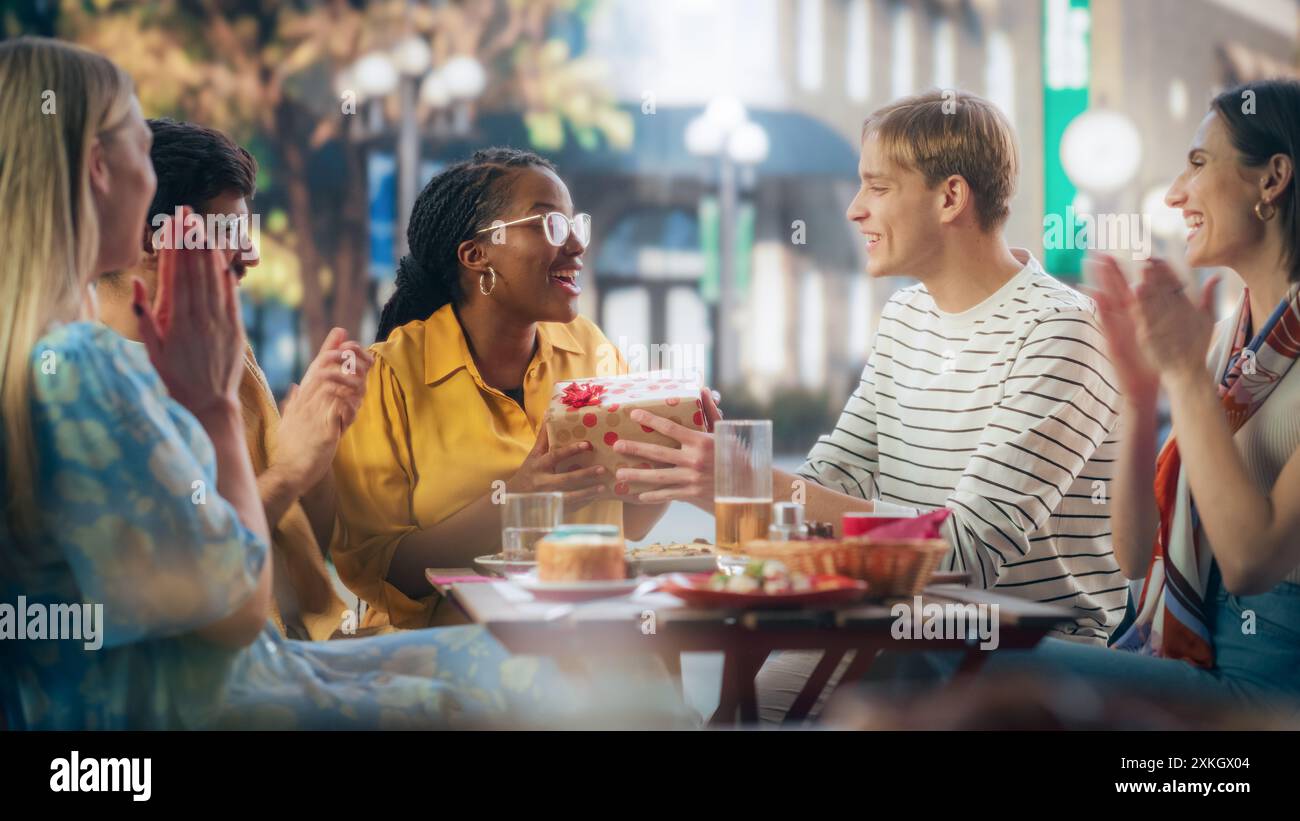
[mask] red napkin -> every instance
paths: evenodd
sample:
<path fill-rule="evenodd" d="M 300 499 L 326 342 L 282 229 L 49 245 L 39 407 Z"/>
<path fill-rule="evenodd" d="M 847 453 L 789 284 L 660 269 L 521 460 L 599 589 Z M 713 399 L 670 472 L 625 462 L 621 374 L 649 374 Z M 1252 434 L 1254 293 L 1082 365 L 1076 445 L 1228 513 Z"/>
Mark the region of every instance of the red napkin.
<path fill-rule="evenodd" d="M 942 537 L 941 531 L 943 523 L 952 512 L 944 507 L 915 517 L 903 519 L 874 528 L 865 535 L 872 541 L 899 539 L 933 539 Z"/>

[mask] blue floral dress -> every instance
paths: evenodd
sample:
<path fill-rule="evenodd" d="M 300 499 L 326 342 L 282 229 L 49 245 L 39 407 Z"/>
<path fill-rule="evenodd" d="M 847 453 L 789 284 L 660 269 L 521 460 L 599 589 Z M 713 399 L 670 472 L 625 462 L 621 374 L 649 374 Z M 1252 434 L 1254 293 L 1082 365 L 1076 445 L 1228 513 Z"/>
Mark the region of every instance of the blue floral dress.
<path fill-rule="evenodd" d="M 284 640 L 270 623 L 253 644 L 233 651 L 196 638 L 194 631 L 233 612 L 253 590 L 268 553 L 267 545 L 243 526 L 233 508 L 218 495 L 213 446 L 196 419 L 170 398 L 143 351 L 97 323 L 74 323 L 55 328 L 32 351 L 33 429 L 39 460 L 33 482 L 45 537 L 20 547 L 0 522 L 0 604 L 35 606 L 80 603 L 102 604 L 102 647 L 88 650 L 84 639 L 0 639 L 0 696 L 10 728 L 188 728 L 207 727 L 324 728 L 450 727 L 510 722 L 539 710 L 563 710 L 572 696 L 552 668 L 531 657 L 511 656 L 479 627 L 442 628 L 321 644 Z"/>

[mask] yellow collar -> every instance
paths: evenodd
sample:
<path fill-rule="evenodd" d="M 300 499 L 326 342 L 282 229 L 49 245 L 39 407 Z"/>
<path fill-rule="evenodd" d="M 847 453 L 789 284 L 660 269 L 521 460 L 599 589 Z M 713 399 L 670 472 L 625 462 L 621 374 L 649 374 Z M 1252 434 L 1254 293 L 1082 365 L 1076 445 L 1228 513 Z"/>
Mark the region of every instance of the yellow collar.
<path fill-rule="evenodd" d="M 473 363 L 464 332 L 450 304 L 436 310 L 424 324 L 424 375 L 426 384 L 433 384 L 462 368 L 468 368 L 477 380 L 478 372 Z M 564 323 L 538 322 L 537 326 L 538 342 L 537 360 L 548 361 L 552 358 L 554 348 L 576 354 L 584 353 L 582 346 Z"/>

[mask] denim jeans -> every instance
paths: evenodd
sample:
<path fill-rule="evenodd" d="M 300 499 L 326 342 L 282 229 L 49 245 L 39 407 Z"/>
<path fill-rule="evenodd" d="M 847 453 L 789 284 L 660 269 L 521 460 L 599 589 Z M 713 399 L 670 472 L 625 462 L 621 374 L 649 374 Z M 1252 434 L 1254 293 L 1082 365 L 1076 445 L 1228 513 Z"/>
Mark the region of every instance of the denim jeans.
<path fill-rule="evenodd" d="M 1264 594 L 1244 596 L 1231 595 L 1219 583 L 1216 575 L 1207 596 L 1216 667 L 1207 670 L 1179 660 L 1152 657 L 1126 651 L 1047 638 L 1030 650 L 995 650 L 982 668 L 982 673 L 1029 673 L 1047 677 L 1072 676 L 1096 686 L 1103 693 L 1114 691 L 1164 699 L 1217 702 L 1232 706 L 1298 713 L 1300 702 L 1300 585 L 1283 582 Z M 955 674 L 962 655 L 951 653 L 884 653 L 872 667 L 872 682 L 943 681 Z"/>

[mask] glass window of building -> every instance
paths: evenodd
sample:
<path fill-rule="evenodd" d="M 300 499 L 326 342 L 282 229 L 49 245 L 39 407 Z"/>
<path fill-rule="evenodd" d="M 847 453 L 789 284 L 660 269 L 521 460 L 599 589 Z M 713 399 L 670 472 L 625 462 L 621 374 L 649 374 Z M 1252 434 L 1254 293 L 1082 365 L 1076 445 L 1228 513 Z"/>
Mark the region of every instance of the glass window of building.
<path fill-rule="evenodd" d="M 891 97 L 896 98 L 912 94 L 915 88 L 914 68 L 915 56 L 914 52 L 913 11 L 908 5 L 897 4 L 892 7 L 891 32 Z"/>
<path fill-rule="evenodd" d="M 822 62 L 824 57 L 823 28 L 823 0 L 799 0 L 797 30 L 798 36 L 797 76 L 800 89 L 807 91 L 816 91 L 821 89 L 823 82 Z"/>
<path fill-rule="evenodd" d="M 871 89 L 871 30 L 870 5 L 868 0 L 850 0 L 846 12 L 846 79 L 845 83 L 846 91 L 850 99 L 857 102 L 862 102 L 868 99 Z"/>

